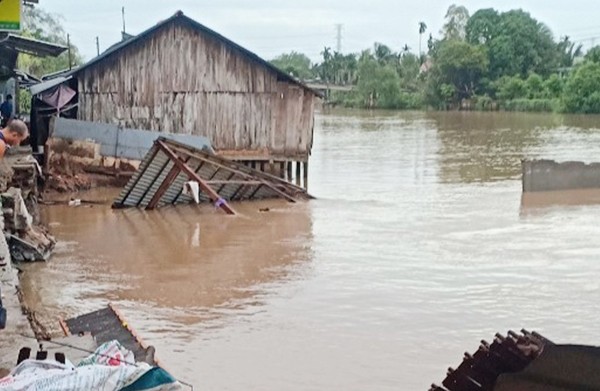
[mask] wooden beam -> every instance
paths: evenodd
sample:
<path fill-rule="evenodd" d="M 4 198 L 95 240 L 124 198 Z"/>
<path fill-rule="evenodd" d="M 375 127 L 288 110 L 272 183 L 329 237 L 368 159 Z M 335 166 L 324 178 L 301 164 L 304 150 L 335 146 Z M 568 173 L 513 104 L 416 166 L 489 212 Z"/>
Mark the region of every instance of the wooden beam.
<path fill-rule="evenodd" d="M 212 202 L 215 202 L 217 206 L 224 210 L 228 214 L 233 215 L 237 213 L 230 207 L 226 201 L 221 198 L 217 192 L 216 192 L 185 163 L 161 140 L 157 140 L 156 143 L 163 151 L 190 179 L 198 182 L 200 189 L 208 195 Z"/>
<path fill-rule="evenodd" d="M 227 185 L 231 184 L 236 185 L 259 185 L 264 184 L 260 181 L 242 180 L 209 180 L 205 182 L 210 185 Z"/>
<path fill-rule="evenodd" d="M 195 154 L 191 151 L 187 151 L 184 149 L 176 148 L 177 151 L 184 154 L 191 155 L 196 158 L 209 164 L 231 172 L 237 173 L 241 176 L 250 180 L 256 180 L 260 181 L 262 185 L 266 186 L 284 198 L 291 202 L 297 202 L 294 198 L 278 189 L 273 185 L 262 178 L 258 175 L 253 175 L 232 167 L 227 166 L 218 162 L 213 161 L 199 154 Z M 264 175 L 283 185 L 288 185 L 288 183 L 274 176 L 260 172 L 258 174 Z M 301 162 L 297 162 L 297 168 L 299 171 Z M 170 149 L 166 144 L 159 140 L 164 146 Z M 299 190 L 304 191 L 304 189 L 298 186 L 296 186 Z M 300 179 L 299 174 L 297 179 Z"/>
<path fill-rule="evenodd" d="M 155 209 L 158 204 L 163 196 L 169 188 L 173 183 L 181 171 L 181 170 L 175 163 L 153 196 L 146 208 L 146 209 L 150 210 Z"/>
<path fill-rule="evenodd" d="M 300 191 L 304 191 L 304 188 L 267 173 L 262 172 L 258 170 L 252 170 L 257 172 L 244 172 L 245 167 L 234 162 L 215 156 L 207 157 L 201 153 L 181 147 L 175 144 L 171 149 L 186 155 L 190 155 L 197 159 L 213 165 L 222 167 L 230 171 L 234 171 L 251 178 L 258 178 L 262 180 L 266 177 L 268 179 L 276 183 L 279 183 L 288 187 L 294 188 Z M 223 165 L 222 161 L 226 161 L 227 165 Z"/>

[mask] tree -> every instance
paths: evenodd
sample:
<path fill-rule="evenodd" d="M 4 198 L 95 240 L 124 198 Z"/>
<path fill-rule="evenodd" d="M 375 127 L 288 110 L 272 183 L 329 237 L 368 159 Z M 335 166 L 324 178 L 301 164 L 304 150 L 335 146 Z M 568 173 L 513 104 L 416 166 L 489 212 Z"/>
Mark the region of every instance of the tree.
<path fill-rule="evenodd" d="M 575 58 L 581 57 L 583 53 L 582 49 L 583 45 L 571 42 L 569 37 L 565 35 L 557 45 L 558 55 L 558 67 L 569 67 L 573 66 Z"/>
<path fill-rule="evenodd" d="M 334 76 L 334 71 L 332 62 L 333 56 L 331 52 L 331 48 L 325 47 L 321 54 L 324 60 L 319 65 L 315 67 L 317 74 L 321 80 L 328 83 L 333 82 Z"/>
<path fill-rule="evenodd" d="M 379 63 L 383 65 L 388 64 L 394 64 L 398 57 L 389 47 L 383 44 L 375 42 L 374 47 L 374 53 L 375 57 Z"/>
<path fill-rule="evenodd" d="M 410 53 L 411 48 L 407 45 L 409 44 L 405 44 L 402 49 L 402 56 L 406 55 L 406 54 Z"/>
<path fill-rule="evenodd" d="M 538 99 L 542 98 L 545 94 L 544 87 L 544 82 L 542 78 L 538 75 L 534 73 L 531 73 L 525 82 L 527 93 L 527 99 Z"/>
<path fill-rule="evenodd" d="M 433 50 L 435 46 L 435 42 L 432 34 L 430 34 L 428 40 L 427 44 L 428 48 L 428 52 L 431 56 Z"/>
<path fill-rule="evenodd" d="M 488 66 L 488 60 L 484 49 L 480 46 L 472 45 L 464 41 L 452 40 L 446 40 L 441 42 L 436 55 L 432 72 L 430 72 L 430 84 L 433 88 L 434 101 L 433 104 L 440 103 L 439 100 L 445 100 L 445 103 L 457 103 L 464 99 L 471 98 L 475 93 L 480 80 L 487 70 Z M 442 96 L 447 94 L 448 88 L 443 91 L 437 86 L 448 85 L 453 87 L 454 94 L 448 102 L 449 97 Z"/>
<path fill-rule="evenodd" d="M 372 56 L 364 52 L 359 60 L 358 81 L 356 92 L 363 107 L 372 108 L 399 108 L 400 88 L 400 79 L 394 68 L 390 65 L 383 65 Z"/>
<path fill-rule="evenodd" d="M 295 77 L 302 79 L 308 79 L 314 76 L 311 70 L 312 65 L 310 59 L 304 54 L 292 51 L 293 52 L 282 54 L 274 58 L 271 63 L 283 71 Z"/>
<path fill-rule="evenodd" d="M 401 81 L 401 87 L 405 90 L 417 93 L 420 87 L 420 82 L 418 77 L 420 70 L 420 65 L 419 58 L 413 53 L 408 52 L 403 54 L 401 58 L 397 67 L 397 73 L 399 74 Z"/>
<path fill-rule="evenodd" d="M 527 93 L 527 87 L 524 81 L 518 76 L 503 76 L 494 83 L 494 86 L 496 90 L 496 97 L 502 101 L 507 101 L 515 99 L 521 99 L 526 97 Z"/>
<path fill-rule="evenodd" d="M 420 23 L 419 21 L 419 57 L 422 57 L 422 36 L 427 30 L 427 26 L 425 22 L 421 21 Z"/>
<path fill-rule="evenodd" d="M 465 27 L 466 39 L 468 42 L 475 45 L 480 44 L 484 45 L 486 44 L 498 35 L 498 29 L 500 22 L 500 15 L 495 9 L 481 9 L 474 13 L 469 19 Z"/>
<path fill-rule="evenodd" d="M 576 69 L 570 76 L 566 84 L 563 96 L 563 104 L 566 111 L 576 113 L 600 113 L 600 63 L 589 61 Z"/>
<path fill-rule="evenodd" d="M 448 10 L 445 17 L 446 21 L 443 27 L 442 31 L 445 39 L 448 40 L 455 39 L 460 40 L 464 40 L 466 37 L 466 27 L 469 20 L 469 11 L 463 6 L 451 5 Z"/>
<path fill-rule="evenodd" d="M 285 72 L 295 77 L 302 79 L 308 79 L 313 77 L 313 73 L 311 69 L 312 64 L 309 58 L 304 54 L 293 51 L 286 54 L 282 54 L 270 61 L 273 65 Z"/>
<path fill-rule="evenodd" d="M 595 46 L 588 50 L 588 51 L 585 56 L 586 61 L 596 62 L 594 63 L 600 63 L 600 46 Z"/>
<path fill-rule="evenodd" d="M 562 95 L 564 86 L 563 79 L 556 74 L 552 74 L 544 83 L 544 89 L 546 93 L 546 98 L 558 98 Z"/>
<path fill-rule="evenodd" d="M 476 12 L 469 20 L 466 26 L 466 36 L 469 43 L 483 45 L 487 51 L 490 63 L 490 78 L 494 80 L 502 76 L 519 74 L 524 77 L 533 72 L 546 77 L 557 68 L 559 63 L 558 49 L 551 32 L 546 25 L 541 23 L 522 10 L 513 10 L 500 14 L 492 9 L 484 9 Z"/>
<path fill-rule="evenodd" d="M 63 24 L 59 16 L 49 13 L 38 7 L 32 8 L 28 7 L 24 7 L 23 22 L 24 20 L 23 36 L 67 46 L 67 35 L 63 28 Z M 57 57 L 36 57 L 25 54 L 19 55 L 19 68 L 33 75 L 40 76 L 69 68 L 69 66 L 76 66 L 82 63 L 83 59 L 75 45 L 71 45 L 71 64 L 69 64 L 69 53 L 66 52 Z"/>

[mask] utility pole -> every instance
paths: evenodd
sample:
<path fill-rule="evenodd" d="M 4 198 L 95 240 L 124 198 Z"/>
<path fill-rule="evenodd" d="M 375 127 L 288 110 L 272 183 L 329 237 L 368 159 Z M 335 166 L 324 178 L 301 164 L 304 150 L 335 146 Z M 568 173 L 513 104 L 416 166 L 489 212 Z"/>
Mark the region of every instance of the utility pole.
<path fill-rule="evenodd" d="M 126 33 L 126 29 L 125 14 L 125 8 L 123 5 L 122 10 L 122 22 L 123 28 L 122 32 L 125 33 Z"/>
<path fill-rule="evenodd" d="M 73 69 L 72 68 L 72 60 L 71 49 L 70 38 L 70 34 L 67 34 L 67 38 L 68 54 L 69 70 Z"/>
<path fill-rule="evenodd" d="M 96 40 L 97 56 L 101 55 L 100 54 L 100 49 L 99 38 L 97 35 Z"/>
<path fill-rule="evenodd" d="M 337 44 L 336 48 L 338 53 L 341 53 L 342 49 L 342 31 L 343 25 L 341 24 L 337 24 L 335 25 L 336 29 L 336 38 Z"/>

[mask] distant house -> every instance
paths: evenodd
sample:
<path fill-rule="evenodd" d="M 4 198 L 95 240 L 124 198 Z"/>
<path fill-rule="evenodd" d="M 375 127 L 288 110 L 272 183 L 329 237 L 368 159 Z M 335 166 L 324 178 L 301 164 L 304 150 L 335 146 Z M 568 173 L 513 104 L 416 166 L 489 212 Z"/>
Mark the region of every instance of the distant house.
<path fill-rule="evenodd" d="M 207 137 L 219 154 L 234 160 L 250 162 L 280 162 L 282 167 L 287 161 L 307 162 L 313 142 L 314 106 L 319 94 L 253 53 L 179 12 L 149 29 L 112 47 L 104 53 L 70 73 L 76 81 L 79 107 L 77 117 L 82 120 L 117 124 L 124 127 L 203 136 Z"/>

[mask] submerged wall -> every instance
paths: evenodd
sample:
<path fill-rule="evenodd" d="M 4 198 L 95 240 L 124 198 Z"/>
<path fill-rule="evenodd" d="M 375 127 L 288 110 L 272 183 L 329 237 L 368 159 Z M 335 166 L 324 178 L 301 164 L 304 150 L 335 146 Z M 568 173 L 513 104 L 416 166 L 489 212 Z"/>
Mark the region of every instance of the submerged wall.
<path fill-rule="evenodd" d="M 522 170 L 523 174 L 522 178 L 523 192 L 535 192 L 600 188 L 600 163 L 596 163 L 586 164 L 582 162 L 567 162 L 559 163 L 552 160 L 526 160 L 522 162 Z"/>

